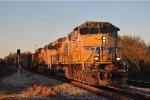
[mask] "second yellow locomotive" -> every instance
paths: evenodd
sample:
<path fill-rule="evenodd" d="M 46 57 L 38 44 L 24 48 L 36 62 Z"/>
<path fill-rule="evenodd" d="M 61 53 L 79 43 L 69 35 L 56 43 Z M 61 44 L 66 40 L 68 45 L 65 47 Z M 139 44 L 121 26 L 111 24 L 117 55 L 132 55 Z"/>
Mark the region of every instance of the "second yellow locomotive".
<path fill-rule="evenodd" d="M 124 82 L 125 76 L 128 69 L 128 64 L 124 58 L 123 56 L 123 52 L 121 48 L 120 38 L 118 36 L 118 32 L 119 30 L 120 29 L 108 22 L 98 22 L 88 21 L 76 27 L 67 37 L 61 38 L 47 45 L 43 48 L 37 49 L 34 55 L 34 64 L 36 67 L 40 65 L 46 67 L 42 67 L 43 70 L 52 73 L 56 75 L 61 76 L 91 85 L 100 86 L 98 85 L 103 85 L 103 86 L 116 84 Z"/>

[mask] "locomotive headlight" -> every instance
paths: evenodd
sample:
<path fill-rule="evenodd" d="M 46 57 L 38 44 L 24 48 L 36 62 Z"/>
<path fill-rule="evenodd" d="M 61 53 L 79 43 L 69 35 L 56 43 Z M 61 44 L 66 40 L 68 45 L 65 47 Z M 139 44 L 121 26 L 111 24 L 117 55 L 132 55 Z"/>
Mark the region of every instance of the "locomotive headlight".
<path fill-rule="evenodd" d="M 95 61 L 98 61 L 99 59 L 98 55 L 97 57 L 96 55 L 94 58 Z"/>
<path fill-rule="evenodd" d="M 119 57 L 117 57 L 116 60 L 118 61 L 122 58 Z"/>
<path fill-rule="evenodd" d="M 102 43 L 106 43 L 106 37 L 104 36 L 102 36 Z"/>

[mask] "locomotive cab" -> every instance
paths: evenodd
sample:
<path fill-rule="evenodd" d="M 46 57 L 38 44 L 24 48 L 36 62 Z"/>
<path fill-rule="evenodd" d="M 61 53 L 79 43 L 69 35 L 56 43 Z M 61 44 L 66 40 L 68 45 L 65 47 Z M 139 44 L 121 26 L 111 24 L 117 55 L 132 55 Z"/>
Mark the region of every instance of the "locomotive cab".
<path fill-rule="evenodd" d="M 73 41 L 76 41 L 78 43 L 79 47 L 75 48 L 76 52 L 78 52 L 78 56 L 81 56 L 79 57 L 75 57 L 73 58 L 75 62 L 72 63 L 74 63 L 81 64 L 82 68 L 80 70 L 82 74 L 84 81 L 85 79 L 87 83 L 94 85 L 107 85 L 113 83 L 112 81 L 117 79 L 118 82 L 118 78 L 114 77 L 114 72 L 116 77 L 122 75 L 122 72 L 126 72 L 127 71 L 127 67 L 125 67 L 125 63 L 126 63 L 123 58 L 123 52 L 120 46 L 120 40 L 118 36 L 118 31 L 121 30 L 110 23 L 106 22 L 87 22 L 83 24 L 76 28 L 76 34 L 75 32 L 73 33 L 79 36 Z M 93 83 L 91 82 L 96 81 Z M 78 31 L 78 35 L 77 33 Z"/>
<path fill-rule="evenodd" d="M 87 62 L 89 61 L 93 61 L 93 60 L 97 62 L 111 63 L 115 61 L 116 61 L 116 54 L 115 49 L 118 45 L 118 41 L 119 41 L 117 30 L 118 32 L 119 30 L 120 29 L 107 22 L 100 22 L 102 23 L 94 22 L 87 22 L 79 27 L 79 39 L 81 43 L 81 47 L 83 47 L 82 51 L 83 57 L 82 55 L 82 61 L 84 61 L 83 59 L 85 59 L 87 55 L 92 51 L 91 58 L 89 58 Z"/>

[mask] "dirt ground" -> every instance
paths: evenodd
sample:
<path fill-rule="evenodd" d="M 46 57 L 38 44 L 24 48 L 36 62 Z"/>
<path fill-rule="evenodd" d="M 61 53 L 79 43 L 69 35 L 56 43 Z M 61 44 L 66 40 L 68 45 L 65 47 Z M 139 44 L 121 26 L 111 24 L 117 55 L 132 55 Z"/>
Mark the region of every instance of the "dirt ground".
<path fill-rule="evenodd" d="M 58 91 L 57 87 L 53 87 L 49 85 L 43 85 L 39 83 L 37 83 L 37 82 L 33 84 L 26 87 L 20 86 L 19 85 L 3 83 L 2 81 L 4 78 L 7 82 L 7 79 L 13 75 L 13 74 L 17 74 L 17 68 L 15 66 L 1 65 L 0 66 L 0 100 L 22 100 L 20 99 L 26 100 L 30 99 L 37 100 L 57 100 L 58 98 L 58 97 L 56 93 L 57 89 Z"/>

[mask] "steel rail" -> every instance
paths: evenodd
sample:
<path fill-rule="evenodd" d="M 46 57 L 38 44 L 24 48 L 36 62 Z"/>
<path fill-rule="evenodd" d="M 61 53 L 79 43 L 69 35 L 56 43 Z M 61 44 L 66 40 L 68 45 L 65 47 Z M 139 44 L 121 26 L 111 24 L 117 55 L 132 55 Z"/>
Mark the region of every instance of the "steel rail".
<path fill-rule="evenodd" d="M 130 95 L 134 98 L 138 99 L 139 100 L 144 100 L 142 99 L 146 100 L 150 100 L 150 95 L 145 94 L 133 91 L 129 90 L 127 90 L 120 88 L 112 86 L 107 86 L 107 88 L 117 91 L 118 91 L 125 94 Z"/>
<path fill-rule="evenodd" d="M 135 80 L 127 80 L 126 83 L 128 85 L 136 86 L 141 87 L 145 87 L 150 88 L 150 82 L 146 82 Z"/>

